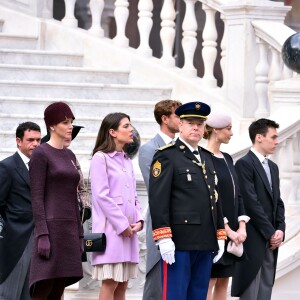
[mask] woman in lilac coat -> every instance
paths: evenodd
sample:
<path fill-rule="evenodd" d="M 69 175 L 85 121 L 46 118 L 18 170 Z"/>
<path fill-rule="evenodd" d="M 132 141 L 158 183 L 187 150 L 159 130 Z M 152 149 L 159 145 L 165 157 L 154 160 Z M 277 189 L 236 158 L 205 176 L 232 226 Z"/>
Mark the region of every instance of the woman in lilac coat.
<path fill-rule="evenodd" d="M 128 115 L 121 113 L 113 113 L 107 115 L 104 119 L 99 130 L 92 157 L 90 172 L 90 177 L 93 203 L 92 220 L 92 232 L 105 232 L 107 237 L 107 245 L 105 253 L 92 253 L 93 278 L 102 280 L 102 286 L 100 290 L 99 299 L 102 300 L 125 299 L 125 294 L 129 278 L 137 278 L 137 264 L 139 260 L 138 238 L 137 233 L 144 227 L 136 191 L 136 182 L 132 163 L 129 157 L 125 154 L 124 150 L 127 144 L 133 142 L 133 129 L 130 123 L 130 119 Z"/>

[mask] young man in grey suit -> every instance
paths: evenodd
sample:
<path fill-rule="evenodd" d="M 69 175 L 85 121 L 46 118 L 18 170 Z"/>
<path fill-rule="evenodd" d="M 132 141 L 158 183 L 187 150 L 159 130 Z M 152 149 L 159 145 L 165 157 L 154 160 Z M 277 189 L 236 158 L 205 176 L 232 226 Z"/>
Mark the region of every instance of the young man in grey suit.
<path fill-rule="evenodd" d="M 41 136 L 40 126 L 32 122 L 25 122 L 18 126 L 16 132 L 16 141 L 18 149 L 16 153 L 0 162 L 0 213 L 4 221 L 4 228 L 2 232 L 3 238 L 0 239 L 0 299 L 9 300 L 26 300 L 30 299 L 28 278 L 32 248 L 32 241 L 34 224 L 31 203 L 31 196 L 29 180 L 28 163 L 33 150 L 40 144 Z"/>
<path fill-rule="evenodd" d="M 175 136 L 179 129 L 179 117 L 175 113 L 176 108 L 180 106 L 181 102 L 174 100 L 162 100 L 155 105 L 154 116 L 160 127 L 160 131 L 156 135 L 156 136 L 139 148 L 139 166 L 148 192 L 149 186 L 149 176 L 151 163 L 156 150 L 161 147 L 172 142 L 174 142 Z M 143 300 L 155 300 L 162 299 L 161 281 L 160 260 L 161 256 L 153 239 L 152 232 L 152 225 L 149 208 L 147 212 L 146 229 L 147 261 L 146 264 L 146 278 L 143 295 Z"/>
<path fill-rule="evenodd" d="M 248 260 L 237 263 L 232 285 L 232 296 L 240 297 L 241 300 L 270 300 L 275 277 L 278 252 L 278 248 L 284 239 L 285 225 L 284 204 L 280 196 L 279 177 L 279 171 L 277 165 L 266 157 L 274 152 L 278 144 L 278 138 L 277 129 L 279 126 L 276 122 L 266 119 L 259 119 L 251 124 L 249 128 L 249 134 L 253 145 L 250 151 L 243 157 L 236 162 L 236 170 L 239 180 L 239 184 L 245 207 L 250 220 L 247 225 L 247 238 L 244 244 L 244 249 L 248 256 Z"/>

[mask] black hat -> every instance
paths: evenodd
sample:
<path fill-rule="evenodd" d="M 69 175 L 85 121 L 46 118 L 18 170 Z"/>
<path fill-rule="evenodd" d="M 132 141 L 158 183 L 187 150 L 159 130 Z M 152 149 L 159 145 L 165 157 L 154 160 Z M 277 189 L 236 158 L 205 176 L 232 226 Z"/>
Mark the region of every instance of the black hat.
<path fill-rule="evenodd" d="M 206 120 L 211 111 L 210 106 L 205 103 L 201 102 L 189 102 L 180 106 L 175 110 L 175 114 L 181 118 L 179 119 L 191 119 Z"/>
<path fill-rule="evenodd" d="M 76 138 L 77 135 L 81 129 L 81 128 L 85 128 L 83 126 L 73 125 L 72 136 L 72 140 Z M 44 143 L 49 141 L 50 139 L 50 134 L 48 130 L 46 137 L 45 135 L 41 140 L 41 143 Z"/>

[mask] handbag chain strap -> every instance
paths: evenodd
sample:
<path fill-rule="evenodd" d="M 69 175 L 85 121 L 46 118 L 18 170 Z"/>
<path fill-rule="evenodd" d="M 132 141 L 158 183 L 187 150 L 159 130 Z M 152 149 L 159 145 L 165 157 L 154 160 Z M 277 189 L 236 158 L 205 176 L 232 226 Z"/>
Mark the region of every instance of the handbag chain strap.
<path fill-rule="evenodd" d="M 86 192 L 86 196 L 89 197 L 88 194 L 89 196 L 88 188 L 89 190 L 90 176 L 90 169 L 89 171 L 88 177 L 87 179 Z M 104 161 L 105 159 L 106 171 L 107 177 L 108 179 L 107 163 L 105 155 L 103 152 L 99 151 L 101 153 L 103 153 Z M 85 206 L 84 206 L 82 215 L 81 224 L 82 226 L 83 224 L 84 214 Z M 105 232 L 106 226 L 106 222 L 107 218 L 105 218 L 104 232 Z M 90 203 L 92 203 L 91 200 Z"/>

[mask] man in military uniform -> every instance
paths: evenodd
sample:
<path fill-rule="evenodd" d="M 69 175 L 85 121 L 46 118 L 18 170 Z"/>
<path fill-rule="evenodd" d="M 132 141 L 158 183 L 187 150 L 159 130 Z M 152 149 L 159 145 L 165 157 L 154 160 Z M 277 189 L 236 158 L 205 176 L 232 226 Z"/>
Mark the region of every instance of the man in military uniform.
<path fill-rule="evenodd" d="M 204 123 L 211 110 L 207 104 L 199 102 L 191 102 L 178 107 L 175 112 L 180 118 L 179 130 L 181 135 L 173 145 L 167 145 L 159 149 L 154 156 L 151 168 L 149 187 L 149 202 L 153 228 L 153 237 L 160 250 L 162 261 L 162 287 L 164 300 L 205 300 L 206 298 L 212 263 L 218 261 L 223 254 L 226 235 L 224 228 L 222 211 L 217 189 L 217 178 L 212 159 L 212 154 L 208 151 L 199 147 L 198 144 L 204 133 Z"/>

